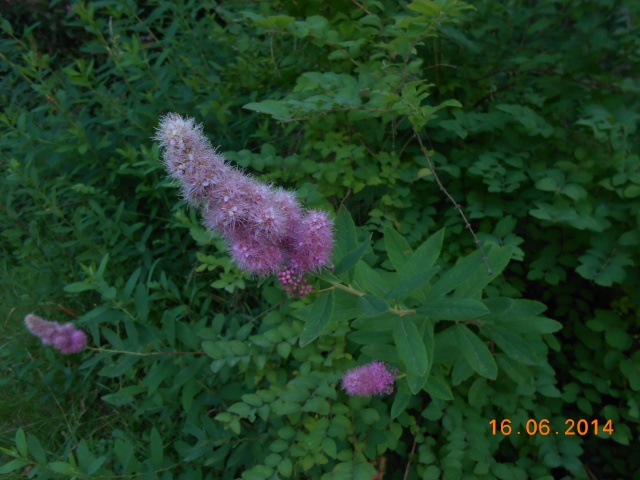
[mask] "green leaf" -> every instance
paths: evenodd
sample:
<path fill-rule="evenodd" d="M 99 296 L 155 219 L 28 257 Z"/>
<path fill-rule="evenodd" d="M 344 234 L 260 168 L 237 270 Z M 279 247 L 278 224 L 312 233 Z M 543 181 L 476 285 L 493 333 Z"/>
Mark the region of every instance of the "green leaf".
<path fill-rule="evenodd" d="M 384 297 L 389 288 L 388 284 L 378 271 L 372 268 L 363 261 L 359 261 L 355 266 L 352 284 L 356 288 L 364 292 L 370 293 L 380 297 Z"/>
<path fill-rule="evenodd" d="M 266 113 L 276 119 L 287 119 L 291 118 L 291 113 L 286 103 L 286 102 L 269 99 L 258 102 L 252 102 L 244 105 L 243 108 L 261 113 Z"/>
<path fill-rule="evenodd" d="M 522 105 L 514 104 L 502 104 L 495 107 L 497 109 L 511 114 L 516 121 L 523 125 L 527 133 L 531 136 L 540 135 L 547 138 L 553 134 L 554 129 L 551 125 L 547 123 L 545 119 L 530 108 Z"/>
<path fill-rule="evenodd" d="M 496 356 L 496 360 L 501 372 L 505 373 L 517 384 L 521 386 L 528 386 L 534 389 L 533 375 L 526 366 L 509 358 L 505 354 L 499 353 Z"/>
<path fill-rule="evenodd" d="M 76 282 L 65 286 L 64 289 L 65 292 L 73 293 L 77 293 L 86 291 L 91 290 L 96 290 L 96 284 L 86 282 L 82 282 Z"/>
<path fill-rule="evenodd" d="M 389 260 L 396 271 L 401 271 L 404 267 L 408 259 L 412 252 L 412 250 L 409 244 L 403 236 L 395 230 L 387 226 L 384 231 L 384 244 Z"/>
<path fill-rule="evenodd" d="M 291 477 L 293 469 L 293 465 L 292 461 L 288 458 L 284 458 L 278 465 L 278 471 L 283 477 L 287 478 Z M 327 438 L 326 440 L 332 440 L 328 438 Z M 326 453 L 326 448 L 325 451 Z"/>
<path fill-rule="evenodd" d="M 440 267 L 436 266 L 424 271 L 420 271 L 409 278 L 407 278 L 399 283 L 384 296 L 387 298 L 396 298 L 404 296 L 422 287 L 439 271 Z"/>
<path fill-rule="evenodd" d="M 123 387 L 118 391 L 112 394 L 108 394 L 101 397 L 103 401 L 111 404 L 117 406 L 121 406 L 129 404 L 133 402 L 135 396 L 145 391 L 146 391 L 146 387 L 138 385 L 130 385 L 132 386 Z"/>
<path fill-rule="evenodd" d="M 161 468 L 163 464 L 163 444 L 161 436 L 157 429 L 154 427 L 152 427 L 150 435 L 150 448 L 149 446 L 151 460 L 155 467 Z"/>
<path fill-rule="evenodd" d="M 103 278 L 110 256 L 108 252 L 102 258 L 95 276 L 98 278 Z"/>
<path fill-rule="evenodd" d="M 403 389 L 399 389 L 395 394 L 393 403 L 391 408 L 390 415 L 391 420 L 397 418 L 406 408 L 413 396 L 407 392 Z"/>
<path fill-rule="evenodd" d="M 29 461 L 21 458 L 17 458 L 5 464 L 0 467 L 0 474 L 7 474 L 24 467 L 30 464 Z"/>
<path fill-rule="evenodd" d="M 374 295 L 363 295 L 358 300 L 358 308 L 362 314 L 368 316 L 372 316 L 384 313 L 389 310 L 390 307 L 387 301 L 381 298 Z"/>
<path fill-rule="evenodd" d="M 333 307 L 334 303 L 333 298 L 333 291 L 326 295 L 322 295 L 312 304 L 307 316 L 306 321 L 300 336 L 300 346 L 303 347 L 307 345 L 317 338 L 322 332 L 322 331 L 330 321 L 333 313 Z"/>
<path fill-rule="evenodd" d="M 429 366 L 428 358 L 425 345 L 421 335 L 415 323 L 409 318 L 405 317 L 401 317 L 397 325 L 393 330 L 393 336 L 398 355 L 408 369 L 422 376 L 426 373 Z"/>
<path fill-rule="evenodd" d="M 333 271 L 334 275 L 339 275 L 351 269 L 360 259 L 370 244 L 371 239 L 371 235 L 369 235 L 369 238 L 354 249 L 348 252 L 343 258 L 339 260 L 336 266 Z"/>
<path fill-rule="evenodd" d="M 148 314 L 149 310 L 148 293 L 146 289 L 143 284 L 138 284 L 136 288 L 135 299 L 135 304 L 138 320 L 143 323 L 147 321 Z"/>
<path fill-rule="evenodd" d="M 538 362 L 535 352 L 529 343 L 519 334 L 494 326 L 487 327 L 487 335 L 499 348 L 511 358 L 526 365 L 536 365 Z"/>
<path fill-rule="evenodd" d="M 467 326 L 460 324 L 456 324 L 454 328 L 456 329 L 456 336 L 464 357 L 472 369 L 482 376 L 490 379 L 495 380 L 497 376 L 497 365 L 493 356 L 484 342 L 472 331 Z"/>
<path fill-rule="evenodd" d="M 27 458 L 28 456 L 28 448 L 27 443 L 26 436 L 22 428 L 18 428 L 15 435 L 15 441 L 18 452 L 22 457 Z"/>
<path fill-rule="evenodd" d="M 98 374 L 101 376 L 110 377 L 116 377 L 120 376 L 131 369 L 136 363 L 142 359 L 142 357 L 138 355 L 125 355 L 118 358 L 114 364 L 107 365 L 100 370 Z"/>
<path fill-rule="evenodd" d="M 545 191 L 556 191 L 559 187 L 559 186 L 555 180 L 551 178 L 547 177 L 541 179 L 536 182 L 535 187 L 540 190 Z"/>
<path fill-rule="evenodd" d="M 443 9 L 442 5 L 441 5 L 434 1 L 426 0 L 415 0 L 407 6 L 409 9 L 424 15 L 434 18 L 440 15 Z"/>
<path fill-rule="evenodd" d="M 39 441 L 35 436 L 31 435 L 27 435 L 27 439 L 28 449 L 30 457 L 40 464 L 46 464 L 47 462 L 46 454 Z"/>
<path fill-rule="evenodd" d="M 537 334 L 552 333 L 558 331 L 562 328 L 562 324 L 554 320 L 538 315 L 546 310 L 546 306 L 540 302 L 524 299 L 492 298 L 484 301 L 492 313 L 485 318 L 485 320 L 492 320 L 497 324 L 501 324 L 506 331 L 517 333 L 524 333 Z"/>
<path fill-rule="evenodd" d="M 13 35 L 13 29 L 11 24 L 7 19 L 3 18 L 0 23 L 2 30 L 9 36 Z"/>
<path fill-rule="evenodd" d="M 475 252 L 479 261 L 475 270 L 462 282 L 457 286 L 454 295 L 456 297 L 467 297 L 472 296 L 481 291 L 487 285 L 500 275 L 508 264 L 513 253 L 513 248 L 510 246 L 499 247 L 496 245 L 489 245 L 486 250 L 487 260 L 486 264 L 482 263 L 479 251 Z M 490 276 L 487 270 L 487 264 L 492 271 Z"/>
<path fill-rule="evenodd" d="M 349 252 L 354 250 L 357 246 L 357 234 L 354 222 L 350 214 L 346 209 L 342 208 L 338 213 L 335 222 L 335 226 L 336 232 L 335 236 L 334 259 L 336 262 L 343 259 Z"/>
<path fill-rule="evenodd" d="M 443 380 L 438 377 L 431 375 L 424 386 L 424 390 L 432 397 L 438 399 L 448 401 L 452 401 L 454 398 L 453 394 L 448 384 Z"/>
<path fill-rule="evenodd" d="M 481 251 L 477 250 L 460 260 L 457 264 L 445 273 L 432 288 L 428 295 L 428 298 L 436 298 L 456 289 L 454 296 L 459 297 L 468 297 L 480 291 L 489 283 L 497 277 L 507 265 L 512 253 L 512 247 L 499 247 L 495 245 L 489 245 L 486 250 L 487 260 L 487 264 L 482 261 Z M 490 276 L 486 264 L 491 268 L 492 273 Z"/>
<path fill-rule="evenodd" d="M 410 257 L 402 271 L 404 276 L 411 276 L 421 271 L 427 270 L 434 265 L 440 254 L 444 236 L 444 229 L 440 229 L 440 230 L 426 239 Z"/>
<path fill-rule="evenodd" d="M 489 310 L 481 301 L 467 298 L 437 298 L 428 301 L 416 310 L 416 313 L 421 314 L 433 320 L 464 320 L 475 319 L 488 314 Z"/>
<path fill-rule="evenodd" d="M 623 194 L 625 198 L 635 198 L 640 197 L 640 185 L 628 185 L 625 189 Z"/>
<path fill-rule="evenodd" d="M 233 414 L 239 415 L 241 417 L 246 417 L 254 413 L 256 409 L 252 407 L 246 403 L 242 402 L 237 402 L 227 407 L 227 411 Z"/>
<path fill-rule="evenodd" d="M 429 377 L 429 372 L 427 371 L 424 375 L 420 375 L 415 372 L 409 369 L 406 373 L 406 380 L 411 394 L 416 395 L 421 391 L 426 382 Z"/>
<path fill-rule="evenodd" d="M 77 469 L 68 463 L 64 462 L 57 461 L 47 465 L 53 472 L 62 474 L 67 475 L 72 475 L 77 473 Z"/>
<path fill-rule="evenodd" d="M 130 301 L 131 295 L 140 276 L 142 270 L 139 266 L 131 275 L 127 281 L 122 291 L 122 301 L 125 305 Z"/>

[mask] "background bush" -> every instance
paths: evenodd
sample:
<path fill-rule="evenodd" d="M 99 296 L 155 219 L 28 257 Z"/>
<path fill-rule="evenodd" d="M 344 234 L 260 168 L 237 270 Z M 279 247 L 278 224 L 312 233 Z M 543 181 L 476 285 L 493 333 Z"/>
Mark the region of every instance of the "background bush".
<path fill-rule="evenodd" d="M 25 478 L 102 478 L 142 476 L 146 478 L 638 478 L 640 421 L 639 283 L 640 208 L 638 8 L 633 2 L 374 2 L 308 2 L 151 2 L 3 3 L 0 96 L 1 227 L 2 357 L 2 472 Z M 244 277 L 229 261 L 220 240 L 207 235 L 194 212 L 180 202 L 158 159 L 158 145 L 151 139 L 159 116 L 170 110 L 196 118 L 227 157 L 260 178 L 298 191 L 303 204 L 336 212 L 338 232 L 337 261 L 359 252 L 339 279 L 325 274 L 315 284 L 326 291 L 302 300 L 289 300 L 272 278 L 261 283 Z M 424 339 L 427 371 L 409 373 L 396 329 L 407 320 L 385 311 L 379 299 L 414 309 L 453 281 L 451 272 L 471 272 L 472 281 L 441 293 L 483 304 L 490 313 L 476 321 L 409 320 Z M 349 399 L 339 387 L 340 375 L 348 368 L 375 358 L 393 363 L 406 373 L 391 398 Z M 22 328 L 22 317 L 33 311 L 53 320 L 74 322 L 90 333 L 92 350 L 68 357 L 40 347 Z M 438 186 L 418 139 L 425 144 L 443 184 L 470 220 L 497 274 L 490 279 L 460 213 Z M 493 435 L 489 421 L 509 419 L 515 432 L 530 419 L 548 419 L 560 435 Z M 566 419 L 612 421 L 614 434 L 562 435 Z M 416 290 L 392 294 L 394 285 L 413 279 Z M 368 304 L 330 282 L 347 284 L 370 300 Z M 322 335 L 311 338 L 308 325 L 317 325 Z"/>

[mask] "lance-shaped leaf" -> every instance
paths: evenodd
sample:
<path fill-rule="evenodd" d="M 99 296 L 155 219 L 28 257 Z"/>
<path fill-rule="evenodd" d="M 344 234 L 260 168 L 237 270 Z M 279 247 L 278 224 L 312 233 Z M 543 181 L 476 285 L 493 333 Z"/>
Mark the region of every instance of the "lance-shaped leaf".
<path fill-rule="evenodd" d="M 291 113 L 286 103 L 286 102 L 269 99 L 258 102 L 250 102 L 242 107 L 246 109 L 270 115 L 276 119 L 286 119 L 291 118 Z"/>
<path fill-rule="evenodd" d="M 401 271 L 405 265 L 412 252 L 410 245 L 402 235 L 390 227 L 386 227 L 384 231 L 384 244 L 389 260 L 396 271 Z"/>
<path fill-rule="evenodd" d="M 421 376 L 425 374 L 429 367 L 428 356 L 423 338 L 414 322 L 409 318 L 402 316 L 393 330 L 393 336 L 399 357 L 405 365 L 407 369 L 412 371 Z"/>
<path fill-rule="evenodd" d="M 333 271 L 334 275 L 339 275 L 347 271 L 353 267 L 363 255 L 370 243 L 371 234 L 368 239 L 360 244 L 354 249 L 348 252 L 343 258 L 338 261 L 338 263 Z"/>
<path fill-rule="evenodd" d="M 410 257 L 407 261 L 402 273 L 406 276 L 410 277 L 421 271 L 424 271 L 432 267 L 438 258 L 441 250 L 444 236 L 444 229 L 440 229 L 440 230 L 426 239 Z"/>
<path fill-rule="evenodd" d="M 398 390 L 394 396 L 394 400 L 391 409 L 390 415 L 391 419 L 395 419 L 405 410 L 413 396 L 403 388 L 398 388 Z"/>
<path fill-rule="evenodd" d="M 308 310 L 305 308 L 295 314 L 297 317 L 306 321 L 300 336 L 300 346 L 304 347 L 317 338 L 330 321 L 332 317 L 334 304 L 333 297 L 333 290 L 327 295 L 321 295 L 314 303 L 310 305 Z"/>
<path fill-rule="evenodd" d="M 370 316 L 378 315 L 387 312 L 390 307 L 387 301 L 381 298 L 374 295 L 368 295 L 368 294 L 359 298 L 358 303 L 358 308 L 363 315 Z"/>
<path fill-rule="evenodd" d="M 464 357 L 472 369 L 482 376 L 494 380 L 497 378 L 497 365 L 493 356 L 484 342 L 472 331 L 467 326 L 460 324 L 456 324 L 456 336 Z"/>
<path fill-rule="evenodd" d="M 478 318 L 488 314 L 489 310 L 481 301 L 467 298 L 437 298 L 427 302 L 417 309 L 416 312 L 434 320 L 466 320 Z"/>
<path fill-rule="evenodd" d="M 436 266 L 427 270 L 419 271 L 412 276 L 401 281 L 385 295 L 388 298 L 397 298 L 408 294 L 420 288 L 432 278 L 435 273 L 440 269 Z"/>
<path fill-rule="evenodd" d="M 497 326 L 491 326 L 491 328 L 487 328 L 487 334 L 498 347 L 511 358 L 526 365 L 534 365 L 538 363 L 538 359 L 534 350 L 531 345 L 522 335 Z"/>
<path fill-rule="evenodd" d="M 424 375 L 420 375 L 416 373 L 409 369 L 406 373 L 407 384 L 411 393 L 414 395 L 418 394 L 422 389 L 426 382 L 429 377 L 429 372 L 425 373 Z"/>
<path fill-rule="evenodd" d="M 357 244 L 357 234 L 354 222 L 348 211 L 345 209 L 340 209 L 336 218 L 335 226 L 336 232 L 335 236 L 334 257 L 336 262 L 340 261 L 346 254 L 356 248 Z"/>
<path fill-rule="evenodd" d="M 480 291 L 489 283 L 497 277 L 507 265 L 511 257 L 512 251 L 511 247 L 499 247 L 491 244 L 486 250 L 488 264 L 483 263 L 479 249 L 461 260 L 453 267 L 444 274 L 432 288 L 428 295 L 429 298 L 434 298 L 442 296 L 455 289 L 456 290 L 454 296 L 461 298 L 468 297 Z M 487 264 L 490 268 L 492 273 L 490 276 L 487 268 Z"/>
<path fill-rule="evenodd" d="M 432 375 L 428 379 L 424 386 L 424 389 L 431 397 L 447 401 L 450 401 L 454 399 L 453 394 L 448 384 L 443 380 L 436 376 Z"/>

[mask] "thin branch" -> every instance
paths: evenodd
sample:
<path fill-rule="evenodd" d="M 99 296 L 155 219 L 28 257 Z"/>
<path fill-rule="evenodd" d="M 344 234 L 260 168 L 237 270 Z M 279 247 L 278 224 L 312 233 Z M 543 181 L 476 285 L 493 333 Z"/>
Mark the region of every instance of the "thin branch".
<path fill-rule="evenodd" d="M 352 3 L 356 5 L 359 8 L 367 13 L 367 14 L 372 15 L 373 15 L 365 6 L 359 3 L 355 0 L 352 0 Z"/>
<path fill-rule="evenodd" d="M 465 215 L 461 207 L 449 193 L 441 182 L 431 161 L 427 150 L 424 145 L 418 133 L 416 131 L 415 135 L 420 145 L 422 151 L 428 163 L 429 167 L 437 182 L 441 191 L 447 196 L 459 213 L 465 222 L 465 226 L 471 233 L 480 251 L 482 258 L 482 263 L 487 264 L 487 273 L 493 276 L 493 272 L 489 266 L 487 257 L 482 246 L 482 242 L 477 237 Z"/>
<path fill-rule="evenodd" d="M 409 459 L 405 469 L 405 474 L 404 472 L 403 480 L 407 480 L 411 463 L 411 460 L 414 453 L 415 452 L 416 444 L 417 443 L 415 437 L 414 438 L 414 439 L 411 451 L 409 455 Z"/>
<path fill-rule="evenodd" d="M 275 71 L 278 77 L 282 76 L 281 75 L 278 68 L 274 53 L 273 42 L 273 36 L 274 38 L 273 32 L 270 32 L 270 50 L 271 58 L 274 68 Z"/>

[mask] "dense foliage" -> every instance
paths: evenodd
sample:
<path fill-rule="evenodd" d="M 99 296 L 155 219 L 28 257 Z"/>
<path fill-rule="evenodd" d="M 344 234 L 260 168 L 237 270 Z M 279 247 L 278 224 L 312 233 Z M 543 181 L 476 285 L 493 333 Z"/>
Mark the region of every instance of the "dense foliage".
<path fill-rule="evenodd" d="M 575 478 L 640 479 L 640 133 L 640 5 L 627 1 L 374 1 L 221 2 L 112 0 L 66 3 L 1 2 L 0 78 L 0 282 L 2 322 L 0 471 L 9 478 L 316 479 L 535 479 Z M 290 299 L 273 277 L 261 282 L 244 274 L 229 260 L 224 240 L 205 231 L 199 213 L 184 202 L 162 166 L 154 129 L 167 111 L 194 117 L 225 156 L 261 180 L 296 190 L 301 204 L 331 211 L 337 228 L 332 268 L 310 278 L 315 290 L 303 299 Z M 21 322 L 31 312 L 53 321 L 71 322 L 88 333 L 89 348 L 67 356 L 38 344 Z M 340 385 L 347 370 L 377 359 L 399 371 L 393 394 L 351 398 Z"/>

